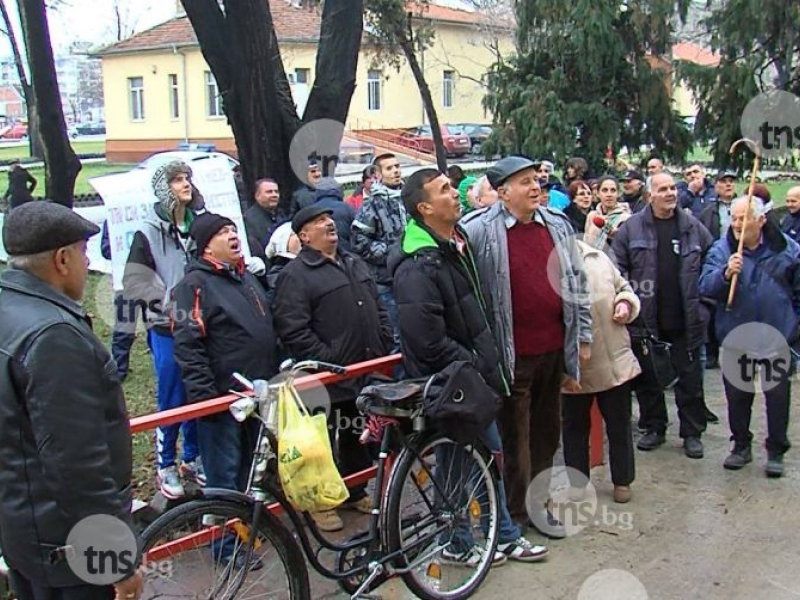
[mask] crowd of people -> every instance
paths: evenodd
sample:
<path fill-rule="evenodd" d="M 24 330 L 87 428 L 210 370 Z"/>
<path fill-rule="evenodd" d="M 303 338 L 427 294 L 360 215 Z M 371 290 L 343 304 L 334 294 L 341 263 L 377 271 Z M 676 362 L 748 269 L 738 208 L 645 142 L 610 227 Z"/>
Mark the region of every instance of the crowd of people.
<path fill-rule="evenodd" d="M 285 203 L 274 179 L 256 181 L 254 203 L 245 213 L 246 236 L 229 217 L 206 211 L 189 166 L 177 160 L 154 171 L 155 215 L 134 235 L 125 270 L 123 300 L 139 306 L 146 299 L 147 340 L 153 360 L 158 410 L 222 396 L 235 386 L 233 371 L 252 379 L 271 379 L 283 358 L 312 359 L 347 365 L 402 351 L 404 374 L 414 378 L 434 375 L 455 361 L 470 361 L 504 401 L 483 440 L 501 459 L 499 544 L 492 563 L 541 561 L 549 550 L 522 535 L 526 525 L 555 540 L 567 531 L 553 510 L 549 476 L 560 443 L 571 474 L 571 498 L 582 498 L 588 482 L 590 408 L 595 397 L 605 422 L 614 502 L 629 503 L 635 476 L 632 397 L 639 403 L 639 451 L 652 451 L 665 443 L 669 418 L 663 386 L 644 386 L 637 339 L 669 342 L 680 435 L 687 458 L 704 458 L 703 433 L 717 418 L 705 404 L 702 369 L 718 367 L 720 347 L 736 326 L 755 323 L 773 326 L 788 346 L 798 342 L 800 299 L 800 186 L 788 191 L 786 218 L 777 222 L 766 185 L 757 189 L 754 201 L 736 195 L 736 174 L 724 171 L 709 179 L 700 165 L 689 165 L 678 183 L 657 156 L 647 161 L 647 176 L 632 168 L 621 176 L 590 177 L 587 161 L 577 157 L 566 162 L 562 183 L 552 162 L 512 155 L 497 161 L 479 179 L 423 167 L 404 179 L 398 157 L 383 153 L 363 173 L 360 187 L 350 196 L 312 160 L 304 183 Z M 0 533 L 20 600 L 43 597 L 42 589 L 70 587 L 78 591 L 62 598 L 113 598 L 113 587 L 99 594 L 72 575 L 56 548 L 81 517 L 102 512 L 130 521 L 131 455 L 126 411 L 120 384 L 127 371 L 96 341 L 80 301 L 87 278 L 86 240 L 100 229 L 65 208 L 32 201 L 11 211 L 2 232 L 11 267 L 0 276 L 0 398 Z M 166 498 L 180 499 L 186 482 L 243 491 L 254 442 L 252 425 L 223 412 L 191 422 L 157 429 L 157 485 Z M 373 459 L 359 438 L 354 400 L 363 381 L 355 379 L 329 386 L 331 437 L 342 476 L 370 467 Z M 756 385 L 743 386 L 722 368 L 732 445 L 723 467 L 736 470 L 752 461 L 751 413 Z M 781 477 L 786 450 L 791 372 L 787 372 L 765 392 L 768 423 L 766 475 Z M 442 552 L 442 561 L 472 563 L 480 550 L 453 544 Z M 120 597 L 135 598 L 142 587 L 139 573 L 124 573 L 116 587 Z M 332 532 L 344 528 L 338 509 L 312 514 L 319 529 Z M 370 513 L 370 502 L 363 487 L 354 489 L 341 509 Z M 733 280 L 737 281 L 735 302 L 725 310 Z M 120 346 L 111 349 L 115 359 L 128 351 Z M 50 555 L 41 549 L 56 542 Z"/>

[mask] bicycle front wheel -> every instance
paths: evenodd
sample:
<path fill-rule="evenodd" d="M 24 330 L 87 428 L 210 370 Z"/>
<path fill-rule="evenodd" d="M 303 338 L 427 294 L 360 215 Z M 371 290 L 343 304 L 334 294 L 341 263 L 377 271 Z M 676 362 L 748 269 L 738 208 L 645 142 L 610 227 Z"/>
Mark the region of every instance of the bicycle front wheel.
<path fill-rule="evenodd" d="M 388 492 L 387 513 L 387 543 L 390 551 L 402 551 L 401 558 L 395 562 L 398 567 L 407 570 L 403 575 L 404 582 L 415 595 L 426 600 L 458 600 L 470 596 L 484 580 L 491 566 L 499 535 L 499 499 L 495 470 L 490 453 L 481 445 L 461 446 L 441 434 L 434 434 L 403 450 L 392 474 Z"/>
<path fill-rule="evenodd" d="M 193 500 L 165 513 L 143 532 L 143 562 L 146 574 L 142 600 L 226 600 L 239 599 L 310 600 L 308 575 L 303 555 L 290 533 L 274 516 L 266 512 L 260 514 L 257 532 L 248 559 L 248 541 L 252 527 L 252 507 L 222 500 Z"/>

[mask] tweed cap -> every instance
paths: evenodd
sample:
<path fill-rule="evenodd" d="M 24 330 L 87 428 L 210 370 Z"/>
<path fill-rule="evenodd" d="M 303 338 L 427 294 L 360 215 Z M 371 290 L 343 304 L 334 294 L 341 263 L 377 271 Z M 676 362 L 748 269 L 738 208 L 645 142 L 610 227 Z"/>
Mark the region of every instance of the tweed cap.
<path fill-rule="evenodd" d="M 100 232 L 99 227 L 63 205 L 47 201 L 30 201 L 12 210 L 5 218 L 2 234 L 3 243 L 9 256 L 23 256 L 36 254 L 64 247 L 86 239 Z"/>

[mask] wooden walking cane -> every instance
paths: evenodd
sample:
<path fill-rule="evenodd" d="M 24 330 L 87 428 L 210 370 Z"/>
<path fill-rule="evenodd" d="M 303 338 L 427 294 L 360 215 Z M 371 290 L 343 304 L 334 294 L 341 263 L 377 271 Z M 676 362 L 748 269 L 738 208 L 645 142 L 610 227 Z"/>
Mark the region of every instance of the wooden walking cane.
<path fill-rule="evenodd" d="M 749 217 L 752 210 L 753 196 L 757 173 L 760 167 L 761 151 L 757 143 L 748 138 L 741 138 L 733 143 L 730 148 L 729 152 L 732 156 L 736 148 L 740 143 L 745 143 L 753 152 L 755 156 L 748 190 L 748 206 L 745 212 L 743 222 L 742 233 L 739 238 L 737 252 L 741 256 L 743 252 L 744 240 L 744 232 L 748 224 Z M 727 301 L 726 310 L 731 310 L 735 295 L 735 291 L 738 280 L 738 273 L 734 273 L 732 277 Z"/>

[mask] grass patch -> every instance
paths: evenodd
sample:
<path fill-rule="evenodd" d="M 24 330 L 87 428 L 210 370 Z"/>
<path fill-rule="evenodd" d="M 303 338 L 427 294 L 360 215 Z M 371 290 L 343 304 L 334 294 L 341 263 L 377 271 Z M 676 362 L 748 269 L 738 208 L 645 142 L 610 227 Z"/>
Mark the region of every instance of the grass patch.
<path fill-rule="evenodd" d="M 24 144 L 9 146 L 0 146 L 0 160 L 21 160 L 30 158 L 29 144 L 25 143 Z M 76 154 L 105 154 L 105 140 L 91 140 L 89 141 L 72 141 L 71 145 Z"/>
<path fill-rule="evenodd" d="M 94 189 L 90 184 L 88 180 L 91 178 L 114 173 L 125 172 L 131 169 L 134 165 L 118 163 L 94 162 L 92 163 L 84 163 L 76 181 L 75 190 L 75 195 L 84 194 L 92 194 L 96 193 Z M 44 190 L 45 172 L 44 167 L 32 167 L 26 169 L 39 181 L 34 195 L 44 195 Z"/>

